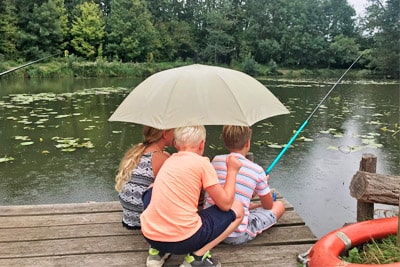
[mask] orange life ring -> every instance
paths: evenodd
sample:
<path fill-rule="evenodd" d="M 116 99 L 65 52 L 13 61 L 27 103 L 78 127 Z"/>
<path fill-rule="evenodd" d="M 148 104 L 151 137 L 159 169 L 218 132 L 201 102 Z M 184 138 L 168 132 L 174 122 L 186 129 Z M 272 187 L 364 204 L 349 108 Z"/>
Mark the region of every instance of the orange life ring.
<path fill-rule="evenodd" d="M 371 267 L 375 266 L 384 267 L 399 267 L 400 263 L 384 264 L 379 265 L 367 264 L 359 264 L 349 263 L 340 259 L 339 256 L 344 250 L 347 250 L 355 246 L 369 241 L 373 239 L 381 239 L 391 234 L 396 234 L 398 229 L 398 217 L 376 219 L 352 224 L 333 231 L 324 236 L 314 244 L 309 254 L 309 258 L 308 267 L 326 267 L 330 266 L 335 267 Z"/>

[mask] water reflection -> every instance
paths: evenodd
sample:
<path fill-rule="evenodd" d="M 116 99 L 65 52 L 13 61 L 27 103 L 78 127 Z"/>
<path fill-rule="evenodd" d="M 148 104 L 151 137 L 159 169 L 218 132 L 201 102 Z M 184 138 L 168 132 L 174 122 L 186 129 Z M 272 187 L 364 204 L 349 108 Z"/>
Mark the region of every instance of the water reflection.
<path fill-rule="evenodd" d="M 141 126 L 127 123 L 107 122 L 108 118 L 130 90 L 118 90 L 119 87 L 130 88 L 139 82 L 130 79 L 90 80 L 0 80 L 1 89 L 0 110 L 0 158 L 12 156 L 15 160 L 0 163 L 0 205 L 37 204 L 117 200 L 113 180 L 120 159 L 129 146 L 141 140 Z M 377 172 L 400 175 L 400 133 L 392 132 L 399 124 L 399 85 L 343 84 L 338 87 L 311 120 L 299 137 L 271 172 L 271 185 L 279 190 L 292 204 L 318 237 L 355 219 L 356 201 L 350 197 L 348 188 L 352 177 L 357 170 L 363 153 L 372 153 L 378 156 Z M 290 109 L 291 114 L 274 117 L 258 123 L 253 128 L 252 151 L 255 155 L 255 161 L 266 169 L 281 150 L 270 145 L 284 145 L 332 86 L 328 84 L 316 83 L 294 83 L 265 81 L 266 86 Z M 226 152 L 220 138 L 221 126 L 207 127 L 207 147 L 205 152 L 209 157 Z M 79 139 L 78 144 L 90 141 L 94 148 L 81 147 L 72 152 L 62 151 L 55 137 Z M 43 92 L 56 94 L 51 100 L 48 96 L 26 103 L 13 101 L 13 94 L 31 94 L 36 97 Z M 109 87 L 111 91 L 96 90 L 88 92 L 83 89 Z M 32 145 L 21 145 L 24 141 L 15 138 L 26 136 Z"/>

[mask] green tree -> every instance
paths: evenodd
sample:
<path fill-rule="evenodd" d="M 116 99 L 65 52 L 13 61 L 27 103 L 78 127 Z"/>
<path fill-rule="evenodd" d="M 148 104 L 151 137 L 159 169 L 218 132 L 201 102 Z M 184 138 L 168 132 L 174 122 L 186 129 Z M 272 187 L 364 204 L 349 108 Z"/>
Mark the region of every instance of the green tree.
<path fill-rule="evenodd" d="M 61 51 L 65 45 L 65 34 L 67 29 L 65 8 L 62 0 L 47 0 L 40 3 L 34 3 L 22 1 L 17 1 L 18 5 L 19 26 L 20 30 L 17 47 L 22 54 L 26 59 L 36 59 L 50 54 L 61 53 Z"/>
<path fill-rule="evenodd" d="M 355 10 L 348 4 L 347 0 L 326 0 L 322 2 L 321 7 L 326 20 L 321 20 L 318 24 L 323 27 L 324 33 L 328 38 L 331 42 L 336 36 L 341 35 L 349 37 L 354 37 L 355 33 L 355 23 L 354 19 L 356 14 Z"/>
<path fill-rule="evenodd" d="M 4 0 L 0 2 L 0 37 L 1 35 L 0 42 L 0 54 L 4 55 L 6 59 L 11 59 L 17 56 L 17 52 L 16 45 L 18 34 L 16 8 L 13 0 Z"/>
<path fill-rule="evenodd" d="M 193 58 L 195 54 L 194 34 L 192 25 L 184 21 L 170 20 L 172 21 L 160 22 L 156 25 L 155 25 L 158 30 L 160 41 L 162 44 L 158 50 L 158 59 L 165 61 L 174 61 L 180 59 L 185 60 L 189 58 Z"/>
<path fill-rule="evenodd" d="M 355 38 L 347 37 L 342 34 L 341 35 L 337 35 L 331 43 L 329 49 L 332 56 L 330 58 L 331 62 L 334 67 L 344 68 L 348 66 L 356 59 L 359 52 L 360 46 L 361 45 L 357 44 Z"/>
<path fill-rule="evenodd" d="M 137 0 L 114 0 L 111 4 L 111 11 L 107 23 L 107 43 L 105 48 L 107 57 L 114 60 L 131 61 L 138 61 L 142 62 L 152 58 L 161 44 L 158 38 L 158 34 L 151 21 L 151 14 L 147 9 L 144 2 Z"/>
<path fill-rule="evenodd" d="M 400 74 L 400 60 L 399 62 L 400 54 L 400 0 L 387 0 L 384 6 L 380 0 L 370 0 L 370 5 L 367 9 L 367 18 L 365 31 L 369 34 L 368 38 L 372 39 L 372 45 L 370 61 L 369 67 L 381 74 L 385 74 L 390 77 L 399 78 Z"/>
<path fill-rule="evenodd" d="M 72 37 L 71 44 L 73 48 L 78 55 L 83 56 L 91 60 L 94 60 L 98 54 L 98 49 L 101 47 L 105 33 L 105 24 L 103 20 L 103 15 L 100 9 L 98 4 L 91 2 L 85 2 L 77 7 L 78 9 L 78 15 L 75 16 L 72 23 L 71 34 Z"/>
<path fill-rule="evenodd" d="M 206 38 L 206 45 L 202 51 L 201 55 L 204 60 L 208 62 L 219 63 L 230 63 L 230 55 L 233 50 L 233 36 L 231 35 L 233 23 L 227 15 L 230 11 L 226 3 L 223 3 L 224 6 L 218 9 L 214 9 L 210 12 L 206 14 L 205 19 L 206 23 L 205 25 L 205 29 L 207 33 Z"/>

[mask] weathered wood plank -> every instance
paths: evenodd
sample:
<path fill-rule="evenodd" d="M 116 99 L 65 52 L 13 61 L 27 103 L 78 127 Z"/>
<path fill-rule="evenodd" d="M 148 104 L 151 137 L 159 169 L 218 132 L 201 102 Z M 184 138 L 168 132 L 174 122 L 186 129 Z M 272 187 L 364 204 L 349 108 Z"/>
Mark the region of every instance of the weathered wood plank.
<path fill-rule="evenodd" d="M 81 214 L 66 214 L 58 215 L 26 216 L 4 217 L 0 219 L 0 229 L 5 228 L 32 227 L 51 226 L 74 225 L 78 224 L 82 225 L 87 224 L 108 223 L 117 222 L 121 222 L 122 218 L 122 213 L 83 213 Z"/>
<path fill-rule="evenodd" d="M 4 242 L 0 242 L 0 258 L 33 257 L 54 256 L 101 253 L 137 251 L 147 251 L 148 245 L 142 236 L 138 235 L 124 234 L 119 235 L 75 238 L 46 239 L 34 241 Z M 307 244 L 314 243 L 316 240 L 310 229 L 305 226 L 293 226 L 291 227 L 274 227 L 263 233 L 254 240 L 243 246 L 266 246 L 279 245 L 302 244 Z M 222 247 L 227 245 L 221 244 Z"/>
<path fill-rule="evenodd" d="M 117 212 L 101 212 L 87 213 L 89 212 L 83 213 L 80 212 L 76 213 L 72 213 L 48 214 L 36 215 L 30 214 L 26 215 L 10 216 L 1 217 L 0 224 L 0 229 L 5 228 L 10 228 L 44 226 L 56 226 L 80 224 L 110 223 L 115 222 L 121 222 L 122 218 L 122 209 Z M 302 224 L 303 220 L 290 208 L 284 215 L 278 223 L 282 225 L 293 224 Z"/>
<path fill-rule="evenodd" d="M 81 203 L 59 204 L 32 205 L 0 206 L 0 217 L 21 216 L 33 215 L 37 216 L 42 215 L 55 215 L 70 214 L 93 213 L 115 212 L 117 213 L 122 211 L 120 203 L 117 201 L 113 201 L 111 202 L 95 202 Z M 286 210 L 294 210 L 294 206 L 285 199 L 280 197 L 279 200 L 283 202 L 285 205 Z"/>
<path fill-rule="evenodd" d="M 121 204 L 117 201 L 113 201 L 111 202 L 96 202 L 80 203 L 58 204 L 32 205 L 26 205 L 4 206 L 0 206 L 0 217 L 7 216 L 16 216 L 39 215 L 66 214 L 88 213 L 103 212 L 121 212 Z"/>
<path fill-rule="evenodd" d="M 128 235 L 130 236 L 141 235 L 141 231 L 132 231 L 122 227 L 120 222 L 118 223 L 107 223 L 97 224 L 77 225 L 55 226 L 47 226 L 31 228 L 32 227 L 22 228 L 12 228 L 0 231 L 0 242 L 14 242 L 27 241 L 50 240 L 58 239 L 77 238 L 86 237 L 109 236 L 115 236 Z"/>
<path fill-rule="evenodd" d="M 36 257 L 72 255 L 79 254 L 94 254 L 111 253 L 135 251 L 147 251 L 148 245 L 144 238 L 135 238 L 131 235 L 125 235 L 121 236 L 112 236 L 92 237 L 67 239 L 45 240 L 33 241 L 11 242 L 0 243 L 0 258 Z"/>
<path fill-rule="evenodd" d="M 275 246 L 254 247 L 248 246 L 218 246 L 212 250 L 212 255 L 220 259 L 222 266 L 237 267 L 249 266 L 254 267 L 275 267 L 279 266 L 290 267 L 298 267 L 297 260 L 297 255 L 306 251 L 313 245 L 303 244 L 301 245 Z M 182 263 L 183 257 L 184 256 L 174 255 L 169 258 L 164 267 L 175 267 Z"/>
<path fill-rule="evenodd" d="M 93 214 L 89 215 L 85 214 L 86 217 L 96 217 L 87 221 L 96 221 L 96 223 L 92 223 L 84 224 L 79 216 L 71 220 L 71 215 L 49 216 L 53 217 L 47 220 L 41 217 L 33 216 L 19 216 L 14 219 L 12 227 L 2 231 L 0 231 L 0 242 L 26 241 L 58 239 L 102 236 L 123 235 L 141 235 L 141 231 L 130 231 L 121 226 L 121 214 L 115 217 L 115 221 L 110 222 L 109 217 L 115 216 L 105 216 L 97 214 Z M 304 225 L 305 223 L 299 215 L 293 211 L 289 211 L 284 214 L 275 227 L 295 225 Z M 21 225 L 25 225 L 27 224 L 33 225 L 39 227 L 21 227 Z M 71 221 L 75 223 L 71 225 Z M 67 222 L 63 221 L 64 218 Z M 45 217 L 49 217 L 47 214 Z"/>
<path fill-rule="evenodd" d="M 219 258 L 224 266 L 235 267 L 251 266 L 258 267 L 274 267 L 278 266 L 293 267 L 297 267 L 296 258 L 297 255 L 304 252 L 309 249 L 310 245 L 292 245 L 290 246 L 264 247 L 255 249 L 251 247 L 234 246 L 220 249 L 219 246 L 212 251 L 215 256 Z M 24 258 L 0 259 L 0 266 L 16 266 L 23 267 L 28 266 L 32 267 L 69 266 L 85 266 L 89 267 L 108 266 L 125 266 L 144 267 L 147 255 L 147 251 L 141 252 L 121 252 L 113 253 L 73 255 L 45 257 L 38 257 L 34 258 L 30 257 Z M 166 261 L 165 267 L 177 267 L 183 260 L 183 255 L 175 255 Z"/>

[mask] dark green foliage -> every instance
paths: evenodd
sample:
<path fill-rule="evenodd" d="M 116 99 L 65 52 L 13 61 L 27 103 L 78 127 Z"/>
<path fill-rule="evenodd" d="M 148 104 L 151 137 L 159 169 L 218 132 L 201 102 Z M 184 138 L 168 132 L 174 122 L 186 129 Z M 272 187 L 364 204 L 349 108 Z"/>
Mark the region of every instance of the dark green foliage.
<path fill-rule="evenodd" d="M 395 263 L 400 262 L 400 249 L 397 245 L 397 235 L 391 235 L 381 240 L 375 241 L 374 239 L 370 244 L 366 244 L 361 248 L 355 247 L 348 251 L 348 256 L 342 258 L 347 262 L 353 263 L 368 264 L 384 264 Z"/>
<path fill-rule="evenodd" d="M 208 64 L 245 65 L 250 72 L 255 72 L 249 59 L 263 65 L 273 62 L 270 72 L 275 72 L 276 66 L 294 68 L 347 68 L 360 52 L 365 50 L 364 55 L 355 67 L 369 68 L 373 73 L 389 77 L 398 78 L 399 74 L 400 27 L 399 22 L 400 7 L 399 0 L 390 0 L 386 1 L 370 0 L 366 15 L 360 23 L 356 25 L 354 9 L 344 0 L 286 0 L 264 1 L 220 0 L 201 0 L 187 1 L 165 0 L 39 0 L 35 1 L 17 0 L 2 0 L 0 4 L 0 53 L 4 59 L 19 60 L 23 62 L 37 59 L 50 54 L 67 50 L 69 54 L 83 57 L 87 60 L 134 62 L 191 61 Z"/>

